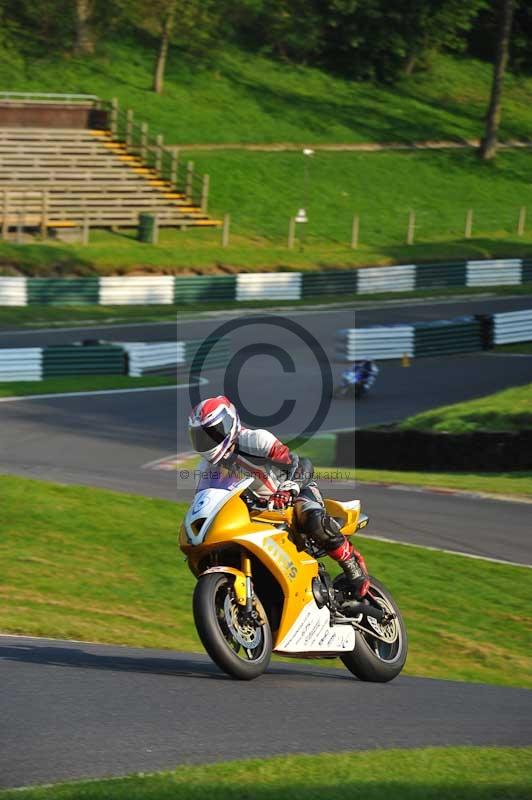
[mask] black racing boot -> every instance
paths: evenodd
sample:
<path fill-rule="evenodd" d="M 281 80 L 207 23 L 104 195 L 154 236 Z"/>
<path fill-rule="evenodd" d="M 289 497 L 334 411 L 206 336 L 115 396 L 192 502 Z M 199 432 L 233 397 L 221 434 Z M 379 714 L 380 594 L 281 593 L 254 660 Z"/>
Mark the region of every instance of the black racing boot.
<path fill-rule="evenodd" d="M 367 576 L 358 563 L 353 552 L 347 559 L 339 561 L 340 564 L 345 574 L 352 586 L 355 596 L 360 599 L 365 596 L 370 586 L 370 582 Z"/>

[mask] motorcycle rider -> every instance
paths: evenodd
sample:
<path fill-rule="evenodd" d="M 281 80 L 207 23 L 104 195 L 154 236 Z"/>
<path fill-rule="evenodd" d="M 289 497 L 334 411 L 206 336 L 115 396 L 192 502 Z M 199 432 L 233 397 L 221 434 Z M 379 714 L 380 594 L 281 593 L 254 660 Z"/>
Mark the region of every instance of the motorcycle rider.
<path fill-rule="evenodd" d="M 379 369 L 376 363 L 370 359 L 362 359 L 354 362 L 348 370 L 344 374 L 352 377 L 353 381 L 355 381 L 357 377 L 357 371 L 360 371 L 360 376 L 365 388 L 369 389 L 374 383 L 379 372 Z"/>
<path fill-rule="evenodd" d="M 257 505 L 266 505 L 270 508 L 283 509 L 294 503 L 294 512 L 298 531 L 326 550 L 327 554 L 339 563 L 350 582 L 354 593 L 360 598 L 366 594 L 370 586 L 364 558 L 341 532 L 340 526 L 334 518 L 327 514 L 322 496 L 313 477 L 313 466 L 308 458 L 300 458 L 270 432 L 262 429 L 255 430 L 246 428 L 242 425 L 236 408 L 227 397 L 221 395 L 201 401 L 191 412 L 188 421 L 189 433 L 193 449 L 203 457 L 201 472 L 216 464 L 230 472 L 235 471 L 255 479 L 248 489 L 253 493 Z"/>

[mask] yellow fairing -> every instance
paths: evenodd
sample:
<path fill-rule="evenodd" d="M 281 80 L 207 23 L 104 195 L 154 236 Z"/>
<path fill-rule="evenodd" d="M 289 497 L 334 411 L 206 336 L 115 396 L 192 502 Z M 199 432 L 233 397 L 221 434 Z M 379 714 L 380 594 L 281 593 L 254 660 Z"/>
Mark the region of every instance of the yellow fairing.
<path fill-rule="evenodd" d="M 187 556 L 191 570 L 198 576 L 201 563 L 211 551 L 218 550 L 221 564 L 223 564 L 223 545 L 240 546 L 260 560 L 276 580 L 282 590 L 284 601 L 280 624 L 275 634 L 274 649 L 289 632 L 305 605 L 314 601 L 312 590 L 312 579 L 318 575 L 318 562 L 305 551 L 299 551 L 289 537 L 289 531 L 276 528 L 275 524 L 283 523 L 289 528 L 292 521 L 292 508 L 285 511 L 262 511 L 250 517 L 248 508 L 239 496 L 233 496 L 219 511 L 208 530 L 202 544 L 190 545 L 183 524 L 180 531 L 180 547 Z M 327 500 L 326 505 L 327 513 L 346 520 L 341 532 L 349 535 L 355 532 L 357 520 L 360 512 L 359 508 L 347 509 L 340 503 Z M 243 575 L 239 570 L 231 569 L 232 574 Z"/>

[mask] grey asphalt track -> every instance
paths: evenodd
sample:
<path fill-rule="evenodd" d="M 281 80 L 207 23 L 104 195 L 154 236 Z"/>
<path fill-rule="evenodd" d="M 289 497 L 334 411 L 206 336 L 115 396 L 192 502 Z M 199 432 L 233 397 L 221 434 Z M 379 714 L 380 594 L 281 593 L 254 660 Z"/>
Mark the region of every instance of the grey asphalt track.
<path fill-rule="evenodd" d="M 175 390 L 66 398 L 27 399 L 14 403 L 0 403 L 0 472 L 95 486 L 172 499 L 176 496 L 176 473 L 144 469 L 145 464 L 189 449 L 185 420 L 192 401 L 186 388 Z M 521 504 L 496 503 L 487 514 L 488 501 L 469 498 L 445 498 L 435 495 L 393 492 L 384 488 L 368 487 L 357 488 L 336 482 L 325 493 L 343 500 L 360 494 L 373 521 L 370 532 L 407 541 L 446 547 L 528 564 L 532 563 L 530 528 L 531 507 Z M 372 395 L 357 403 L 356 416 L 351 401 L 333 401 L 319 432 L 392 421 L 434 406 L 478 396 L 512 385 L 532 381 L 532 357 L 507 357 L 487 353 L 416 360 L 409 369 L 385 362 Z M 233 334 L 235 350 L 252 341 L 264 341 L 286 350 L 294 360 L 295 373 L 283 373 L 281 365 L 269 355 L 254 356 L 243 368 L 239 386 L 244 403 L 256 413 L 271 414 L 279 408 L 282 397 L 296 399 L 294 410 L 284 422 L 271 425 L 278 435 L 285 437 L 305 429 L 317 409 L 323 387 L 314 353 L 298 338 L 280 328 L 262 325 L 254 321 L 252 326 Z M 332 362 L 335 332 L 352 312 L 302 313 L 295 318 L 323 347 Z M 385 322 L 393 312 L 408 320 L 413 314 L 442 316 L 442 308 L 422 306 L 377 309 L 372 313 Z M 210 383 L 203 391 L 203 397 L 224 390 L 225 371 L 207 372 Z M 178 482 L 178 499 L 189 500 L 193 486 Z M 520 299 L 488 301 L 493 307 L 524 302 Z M 464 313 L 465 305 L 444 305 L 449 314 Z M 194 336 L 200 323 L 190 322 L 184 334 Z M 337 381 L 343 366 L 332 363 L 333 379 Z M 486 310 L 486 301 L 475 301 L 472 306 Z M 220 319 L 208 324 L 218 327 Z"/>
<path fill-rule="evenodd" d="M 488 297 L 462 300 L 449 298 L 431 301 L 426 299 L 390 301 L 376 303 L 366 302 L 358 304 L 356 309 L 287 309 L 276 312 L 257 312 L 247 309 L 239 309 L 228 312 L 215 312 L 212 317 L 197 320 L 176 316 L 176 323 L 137 323 L 121 325 L 98 325 L 85 327 L 25 329 L 2 327 L 0 310 L 0 347 L 30 347 L 78 342 L 86 338 L 98 338 L 117 341 L 154 341 L 173 340 L 177 329 L 180 336 L 187 338 L 202 338 L 212 331 L 222 320 L 260 313 L 278 313 L 295 319 L 319 333 L 352 326 L 355 313 L 357 327 L 380 324 L 407 323 L 439 320 L 474 314 L 502 312 L 526 309 L 532 307 L 532 296 L 521 295 L 513 297 Z"/>
<path fill-rule="evenodd" d="M 521 746 L 532 744 L 532 692 L 519 689 L 399 676 L 395 681 L 384 685 L 359 683 L 345 670 L 322 669 L 284 662 L 272 664 L 266 674 L 252 683 L 230 681 L 203 655 L 16 637 L 0 637 L 0 715 L 3 723 L 0 738 L 0 787 L 4 788 L 78 778 L 112 776 L 169 769 L 178 765 L 284 754 L 450 745 Z"/>

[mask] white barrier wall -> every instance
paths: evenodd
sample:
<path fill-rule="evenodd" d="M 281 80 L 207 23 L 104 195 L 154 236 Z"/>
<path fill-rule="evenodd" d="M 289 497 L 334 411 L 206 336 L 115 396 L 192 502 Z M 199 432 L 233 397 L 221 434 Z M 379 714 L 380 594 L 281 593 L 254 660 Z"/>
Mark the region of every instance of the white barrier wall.
<path fill-rule="evenodd" d="M 0 277 L 0 306 L 27 306 L 27 285 L 26 278 L 20 277 Z"/>
<path fill-rule="evenodd" d="M 38 381 L 42 379 L 42 348 L 15 348 L 13 349 L 0 349 L 0 382 L 5 381 Z"/>
<path fill-rule="evenodd" d="M 174 304 L 174 290 L 175 280 L 173 276 L 125 276 L 123 277 L 101 277 L 99 284 L 99 305 L 141 305 Z"/>
<path fill-rule="evenodd" d="M 406 354 L 410 357 L 414 357 L 414 340 L 415 332 L 413 326 L 391 325 L 393 326 L 376 326 L 368 328 L 341 330 L 337 336 L 336 356 L 344 361 L 352 361 L 364 359 L 397 359 Z"/>
<path fill-rule="evenodd" d="M 160 342 L 156 343 L 117 343 L 128 353 L 129 359 L 129 368 L 128 375 L 135 377 L 140 377 L 146 372 L 158 367 L 168 367 L 185 363 L 185 344 L 182 342 Z"/>
<path fill-rule="evenodd" d="M 371 293 L 401 291 L 411 291 L 415 289 L 416 277 L 416 265 L 399 265 L 399 266 L 358 269 L 358 282 L 357 293 L 361 294 L 366 293 Z"/>
<path fill-rule="evenodd" d="M 508 259 L 510 260 L 474 261 L 467 261 L 466 283 L 467 287 L 486 286 L 511 285 L 520 285 L 522 281 L 522 264 L 521 259 Z"/>
<path fill-rule="evenodd" d="M 532 341 L 532 308 L 526 310 L 501 313 L 493 315 L 493 344 L 504 344 L 525 341 Z"/>
<path fill-rule="evenodd" d="M 242 273 L 237 275 L 236 294 L 236 300 L 240 301 L 260 299 L 299 300 L 301 297 L 302 273 Z"/>

